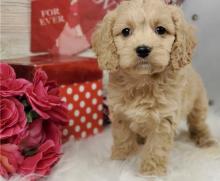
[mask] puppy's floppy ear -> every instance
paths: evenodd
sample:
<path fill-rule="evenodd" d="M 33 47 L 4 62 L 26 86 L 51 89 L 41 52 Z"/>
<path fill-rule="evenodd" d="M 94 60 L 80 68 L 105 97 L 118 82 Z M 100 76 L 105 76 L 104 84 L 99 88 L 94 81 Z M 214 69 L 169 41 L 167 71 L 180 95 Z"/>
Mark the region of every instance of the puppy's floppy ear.
<path fill-rule="evenodd" d="M 116 15 L 116 10 L 109 12 L 108 13 L 104 18 L 101 24 L 98 25 L 97 28 L 92 37 L 92 47 L 95 52 L 97 56 L 99 65 L 102 69 L 112 71 L 110 72 L 115 71 L 118 69 L 119 63 L 118 64 L 119 59 L 117 53 L 116 47 L 114 42 L 112 30 L 115 21 Z"/>
<path fill-rule="evenodd" d="M 192 27 L 185 21 L 184 16 L 182 12 L 179 7 L 172 6 L 172 15 L 173 21 L 175 25 L 175 41 L 174 41 L 171 53 L 171 63 L 172 67 L 174 70 L 178 70 L 188 64 L 191 63 L 193 50 L 195 48 L 196 44 L 196 39 L 194 35 L 194 31 Z"/>

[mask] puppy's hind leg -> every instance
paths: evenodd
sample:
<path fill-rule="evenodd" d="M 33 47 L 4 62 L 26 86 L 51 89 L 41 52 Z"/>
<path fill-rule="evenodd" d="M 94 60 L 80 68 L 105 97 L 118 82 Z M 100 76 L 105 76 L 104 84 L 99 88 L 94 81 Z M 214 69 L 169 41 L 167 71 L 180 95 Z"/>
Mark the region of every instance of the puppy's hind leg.
<path fill-rule="evenodd" d="M 132 132 L 129 128 L 129 123 L 123 120 L 118 119 L 114 119 L 112 122 L 112 130 L 113 140 L 112 153 L 111 158 L 115 160 L 123 160 L 130 156 L 132 154 L 137 151 L 138 147 L 138 145 L 136 139 L 136 134 Z"/>
<path fill-rule="evenodd" d="M 187 118 L 190 135 L 191 139 L 200 147 L 208 147 L 213 145 L 216 143 L 212 136 L 211 135 L 209 128 L 205 121 L 207 116 L 208 108 L 208 102 L 206 96 L 206 95 L 203 91 L 199 96 L 197 100 L 195 102 L 194 106 L 192 110 L 189 114 Z"/>

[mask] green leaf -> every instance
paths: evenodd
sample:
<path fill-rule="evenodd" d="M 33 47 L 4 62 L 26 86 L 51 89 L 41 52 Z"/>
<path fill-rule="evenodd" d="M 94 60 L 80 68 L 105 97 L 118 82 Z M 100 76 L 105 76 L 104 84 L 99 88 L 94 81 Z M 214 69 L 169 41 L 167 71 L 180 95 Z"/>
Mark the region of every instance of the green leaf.
<path fill-rule="evenodd" d="M 38 118 L 39 118 L 39 116 L 36 112 L 32 110 L 32 111 L 26 113 L 27 117 L 27 121 L 28 123 L 32 123 L 32 121 Z"/>
<path fill-rule="evenodd" d="M 24 157 L 25 156 L 27 157 L 30 156 L 35 155 L 37 153 L 38 149 L 37 148 L 33 148 L 31 149 L 24 149 L 22 153 Z"/>
<path fill-rule="evenodd" d="M 30 112 L 33 120 L 37 119 L 38 117 L 39 119 L 39 116 L 36 112 L 32 110 L 31 112 Z"/>
<path fill-rule="evenodd" d="M 25 108 L 29 106 L 29 105 L 26 99 L 24 99 L 21 101 Z"/>
<path fill-rule="evenodd" d="M 27 112 L 29 113 L 26 113 L 27 118 L 27 122 L 30 123 L 32 123 L 33 119 L 32 118 L 31 112 Z"/>

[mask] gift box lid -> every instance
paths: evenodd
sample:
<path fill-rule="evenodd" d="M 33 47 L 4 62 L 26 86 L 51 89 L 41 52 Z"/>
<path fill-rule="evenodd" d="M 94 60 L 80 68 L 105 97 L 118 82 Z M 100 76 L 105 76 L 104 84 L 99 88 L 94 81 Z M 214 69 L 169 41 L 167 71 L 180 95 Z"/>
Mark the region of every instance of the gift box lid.
<path fill-rule="evenodd" d="M 82 57 L 74 56 L 67 56 L 51 55 L 48 54 L 44 55 L 32 56 L 21 58 L 12 59 L 8 60 L 1 60 L 4 62 L 8 63 L 13 66 L 16 72 L 18 78 L 22 77 L 28 79 L 28 80 L 32 80 L 34 72 L 37 68 L 42 68 L 47 73 L 49 81 L 50 80 L 56 80 L 58 84 L 69 84 L 77 82 L 81 82 L 97 80 L 102 78 L 102 72 L 99 68 L 97 62 L 95 58 Z"/>

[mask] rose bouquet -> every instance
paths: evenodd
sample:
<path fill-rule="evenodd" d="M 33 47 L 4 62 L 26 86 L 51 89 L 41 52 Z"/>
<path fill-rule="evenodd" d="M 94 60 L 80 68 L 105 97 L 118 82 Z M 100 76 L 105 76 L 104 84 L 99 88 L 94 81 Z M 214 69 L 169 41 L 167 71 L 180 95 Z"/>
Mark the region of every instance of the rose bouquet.
<path fill-rule="evenodd" d="M 6 178 L 8 178 L 15 173 L 23 175 L 32 174 L 40 176 L 46 175 L 57 162 L 61 155 L 61 140 L 60 127 L 67 122 L 66 106 L 64 104 L 60 99 L 58 95 L 58 88 L 55 82 L 48 82 L 46 73 L 40 69 L 36 71 L 32 82 L 22 79 L 16 79 L 16 75 L 12 67 L 6 64 L 0 63 L 0 175 Z M 35 175 L 34 179 L 37 178 Z"/>

